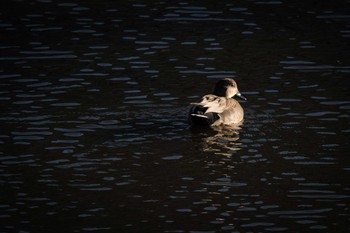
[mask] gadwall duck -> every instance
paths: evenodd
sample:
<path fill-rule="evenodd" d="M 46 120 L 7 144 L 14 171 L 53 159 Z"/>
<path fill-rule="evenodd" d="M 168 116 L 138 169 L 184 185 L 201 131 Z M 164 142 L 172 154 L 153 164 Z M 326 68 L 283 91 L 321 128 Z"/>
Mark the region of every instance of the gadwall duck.
<path fill-rule="evenodd" d="M 209 94 L 202 97 L 202 101 L 197 103 L 191 103 L 191 106 L 189 114 L 189 123 L 192 125 L 208 125 L 212 126 L 240 124 L 243 120 L 244 116 L 244 112 L 243 109 L 237 100 L 236 100 L 231 97 L 237 96 L 245 100 L 247 100 L 238 90 L 236 82 L 230 78 L 225 78 L 217 82 L 214 89 L 213 94 Z"/>

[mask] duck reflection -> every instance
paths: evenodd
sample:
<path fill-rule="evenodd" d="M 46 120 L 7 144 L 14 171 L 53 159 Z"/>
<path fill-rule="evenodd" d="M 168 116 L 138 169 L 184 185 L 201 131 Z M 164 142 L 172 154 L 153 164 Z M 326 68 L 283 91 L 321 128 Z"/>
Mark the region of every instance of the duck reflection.
<path fill-rule="evenodd" d="M 241 127 L 236 125 L 234 126 L 221 125 L 213 127 L 204 131 L 203 128 L 196 127 L 191 130 L 196 131 L 196 135 L 200 129 L 202 132 L 201 143 L 202 151 L 211 152 L 217 155 L 223 155 L 221 156 L 231 157 L 234 153 L 242 148 L 242 143 L 238 140 L 240 139 L 239 134 Z"/>

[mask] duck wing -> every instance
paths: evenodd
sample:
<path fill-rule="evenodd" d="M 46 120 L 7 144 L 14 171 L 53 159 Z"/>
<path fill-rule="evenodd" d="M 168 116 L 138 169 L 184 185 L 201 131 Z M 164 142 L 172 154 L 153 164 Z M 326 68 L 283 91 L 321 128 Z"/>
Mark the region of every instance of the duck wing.
<path fill-rule="evenodd" d="M 205 113 L 213 112 L 214 113 L 219 113 L 223 112 L 226 108 L 228 103 L 228 99 L 224 97 L 221 97 L 214 95 L 209 94 L 211 95 L 206 95 L 202 97 L 202 101 L 198 103 L 192 103 L 192 105 L 195 105 L 200 106 L 207 109 L 206 110 Z"/>

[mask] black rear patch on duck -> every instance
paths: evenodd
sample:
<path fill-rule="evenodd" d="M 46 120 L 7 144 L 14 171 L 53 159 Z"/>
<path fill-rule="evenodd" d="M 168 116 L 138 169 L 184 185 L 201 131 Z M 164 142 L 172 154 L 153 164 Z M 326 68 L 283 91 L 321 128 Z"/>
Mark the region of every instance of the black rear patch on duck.
<path fill-rule="evenodd" d="M 208 109 L 207 108 L 200 106 L 193 105 L 190 110 L 189 117 L 189 123 L 192 125 L 210 125 L 212 124 L 219 119 L 219 117 L 217 113 L 209 112 L 211 113 L 206 113 L 204 112 Z"/>

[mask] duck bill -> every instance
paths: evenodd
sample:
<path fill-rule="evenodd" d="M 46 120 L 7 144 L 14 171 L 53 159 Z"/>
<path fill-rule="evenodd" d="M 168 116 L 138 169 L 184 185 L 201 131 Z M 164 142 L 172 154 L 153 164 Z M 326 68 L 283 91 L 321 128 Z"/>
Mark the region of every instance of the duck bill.
<path fill-rule="evenodd" d="M 236 95 L 237 96 L 246 101 L 247 101 L 247 98 L 243 96 L 239 91 Z"/>

